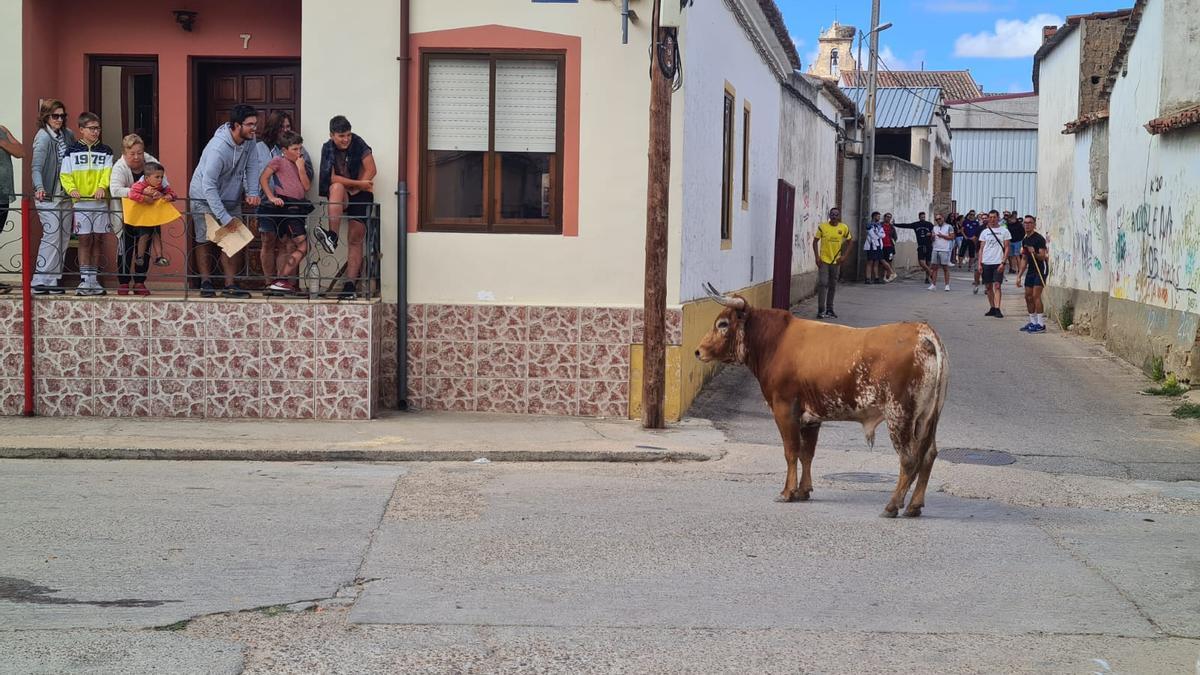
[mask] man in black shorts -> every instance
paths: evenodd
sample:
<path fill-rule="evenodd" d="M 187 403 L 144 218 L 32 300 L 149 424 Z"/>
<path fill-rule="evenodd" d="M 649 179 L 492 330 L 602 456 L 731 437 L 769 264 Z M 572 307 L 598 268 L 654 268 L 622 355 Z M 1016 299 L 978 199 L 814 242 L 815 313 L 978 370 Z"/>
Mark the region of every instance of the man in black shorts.
<path fill-rule="evenodd" d="M 1004 268 L 1011 236 L 1007 228 L 1001 225 L 999 212 L 993 208 L 987 215 L 988 221 L 985 228 L 978 234 L 979 248 L 979 263 L 977 269 L 981 274 L 990 306 L 985 316 L 1003 318 L 1001 307 L 1001 291 L 1004 279 Z"/>
<path fill-rule="evenodd" d="M 337 248 L 342 217 L 349 218 L 349 224 L 346 279 L 339 298 L 354 298 L 357 293 L 357 283 L 363 262 L 363 249 L 368 223 L 374 226 L 378 225 L 374 220 L 373 180 L 378 172 L 370 146 L 360 137 L 352 132 L 351 124 L 346 117 L 339 115 L 329 120 L 330 140 L 323 145 L 321 153 L 319 184 L 319 195 L 329 199 L 329 229 L 317 228 L 315 234 L 319 243 L 326 252 L 332 254 Z"/>
<path fill-rule="evenodd" d="M 1026 215 L 1023 220 L 1024 236 L 1022 242 L 1022 252 L 1016 285 L 1020 289 L 1023 279 L 1025 300 L 1029 314 L 1029 323 L 1019 330 L 1030 333 L 1040 333 L 1046 331 L 1042 295 L 1048 274 L 1049 253 L 1045 237 L 1036 231 L 1036 219 L 1031 215 Z"/>
<path fill-rule="evenodd" d="M 934 224 L 927 221 L 925 212 L 919 212 L 918 221 L 906 224 L 898 223 L 893 224 L 897 228 L 913 230 L 916 238 L 918 261 L 919 265 L 925 273 L 926 281 L 929 285 L 929 290 L 934 290 L 930 260 L 932 256 L 932 249 L 933 239 L 932 235 Z M 936 220 L 939 225 L 943 223 L 942 215 L 937 215 Z"/>

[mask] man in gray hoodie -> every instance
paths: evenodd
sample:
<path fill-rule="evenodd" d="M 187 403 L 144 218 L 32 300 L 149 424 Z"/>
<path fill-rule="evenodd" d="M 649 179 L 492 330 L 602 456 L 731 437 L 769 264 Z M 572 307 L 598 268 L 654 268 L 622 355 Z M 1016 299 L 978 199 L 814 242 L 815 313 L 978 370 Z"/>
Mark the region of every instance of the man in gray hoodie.
<path fill-rule="evenodd" d="M 257 125 L 257 111 L 251 106 L 240 104 L 233 108 L 229 123 L 218 128 L 206 146 L 193 173 L 189 187 L 189 193 L 199 272 L 202 278 L 201 297 L 213 297 L 215 293 L 211 278 L 211 259 L 214 247 L 208 243 L 205 213 L 211 213 L 223 228 L 228 226 L 239 216 L 242 201 L 248 206 L 257 206 L 260 202 L 255 146 Z M 220 257 L 225 279 L 223 296 L 238 298 L 249 297 L 249 293 L 239 288 L 235 282 L 237 262 L 222 253 Z"/>

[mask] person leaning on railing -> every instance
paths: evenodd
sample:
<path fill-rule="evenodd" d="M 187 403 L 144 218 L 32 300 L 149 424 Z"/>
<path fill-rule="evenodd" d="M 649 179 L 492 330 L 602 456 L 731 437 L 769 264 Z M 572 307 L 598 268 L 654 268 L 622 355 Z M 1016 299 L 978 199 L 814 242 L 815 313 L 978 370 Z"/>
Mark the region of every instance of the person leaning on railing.
<path fill-rule="evenodd" d="M 75 142 L 75 135 L 66 126 L 66 113 L 64 104 L 55 98 L 42 101 L 39 112 L 39 129 L 33 141 L 31 173 L 37 212 L 42 228 L 42 234 L 31 288 L 34 294 L 64 294 L 60 284 L 65 254 L 71 237 L 70 218 L 70 207 L 61 183 L 61 167 L 68 147 Z"/>
<path fill-rule="evenodd" d="M 64 189 L 73 201 L 73 230 L 79 240 L 78 255 L 80 270 L 80 282 L 75 295 L 84 296 L 106 295 L 106 289 L 98 282 L 102 255 L 102 239 L 112 231 L 108 193 L 113 162 L 112 149 L 101 142 L 101 120 L 95 113 L 85 112 L 79 115 L 79 137 L 68 149 L 63 162 L 60 178 Z"/>
<path fill-rule="evenodd" d="M 124 218 L 119 243 L 119 254 L 118 295 L 126 295 L 131 292 L 140 295 L 149 295 L 145 282 L 150 261 L 135 254 L 138 249 L 146 250 L 145 243 L 140 241 L 143 237 L 152 238 L 160 235 L 160 227 L 129 227 Z M 131 186 L 143 178 L 146 164 L 159 162 L 154 156 L 146 153 L 143 139 L 138 134 L 129 134 L 122 139 L 123 153 L 114 165 L 110 181 L 111 196 L 115 199 L 129 198 Z M 153 199 L 158 195 L 152 190 L 147 196 Z M 169 183 L 164 177 L 163 184 L 169 188 Z"/>
<path fill-rule="evenodd" d="M 255 157 L 256 150 L 257 112 L 252 106 L 240 104 L 233 107 L 229 122 L 220 126 L 208 142 L 192 175 L 188 190 L 191 208 L 199 271 L 202 278 L 200 293 L 202 297 L 212 297 L 216 294 L 211 279 L 211 246 L 208 242 L 206 214 L 212 215 L 220 226 L 236 230 L 241 224 L 239 216 L 242 202 L 255 208 L 259 205 L 261 192 L 258 184 Z M 237 261 L 220 252 L 220 260 L 226 283 L 221 295 L 233 298 L 247 298 L 250 294 L 236 285 Z M 235 209 L 232 214 L 228 207 Z"/>
<path fill-rule="evenodd" d="M 273 282 L 266 293 L 272 295 L 288 292 L 277 283 L 286 275 L 282 271 L 296 253 L 298 240 L 284 232 L 275 232 L 275 219 L 260 217 L 257 223 L 261 242 L 260 259 L 264 276 Z M 272 160 L 285 154 L 287 147 L 280 142 L 283 134 L 294 131 L 291 116 L 285 111 L 274 111 L 268 117 L 264 128 L 258 136 L 257 152 L 258 174 L 254 179 L 264 191 L 264 204 L 260 206 L 259 213 L 261 217 L 269 199 L 261 180 Z M 301 146 L 301 157 L 304 161 L 304 170 L 307 180 L 311 183 L 314 179 L 314 165 L 309 153 Z M 280 187 L 278 176 L 273 175 L 268 183 L 273 190 Z M 307 253 L 307 232 L 304 228 L 303 250 Z M 308 213 L 312 210 L 310 203 Z"/>
<path fill-rule="evenodd" d="M 270 233 L 277 242 L 282 242 L 285 256 L 280 256 L 280 263 L 277 267 L 272 260 L 271 272 L 275 272 L 267 294 L 298 294 L 297 274 L 301 262 L 307 254 L 306 218 L 314 206 L 305 198 L 311 184 L 303 146 L 303 139 L 298 133 L 287 131 L 280 135 L 279 142 L 285 153 L 271 159 L 260 177 L 260 185 L 266 201 L 259 209 L 259 232 Z M 268 260 L 264 255 L 264 270 Z"/>
<path fill-rule="evenodd" d="M 19 140 L 4 125 L 0 125 L 0 233 L 10 229 L 8 225 L 9 206 L 15 198 L 15 192 L 12 161 L 14 157 L 20 159 L 24 157 L 24 150 Z M 0 281 L 0 294 L 10 293 L 12 287 L 7 283 Z"/>

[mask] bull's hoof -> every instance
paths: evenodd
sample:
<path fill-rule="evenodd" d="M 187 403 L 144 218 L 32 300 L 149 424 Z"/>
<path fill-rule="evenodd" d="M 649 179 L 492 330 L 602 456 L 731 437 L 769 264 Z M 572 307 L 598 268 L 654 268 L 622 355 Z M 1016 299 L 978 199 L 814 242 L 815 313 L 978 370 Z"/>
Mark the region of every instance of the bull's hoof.
<path fill-rule="evenodd" d="M 880 515 L 880 517 L 889 518 L 896 518 L 898 514 L 898 509 L 886 508 Z"/>
<path fill-rule="evenodd" d="M 904 515 L 906 517 L 911 517 L 913 518 L 921 516 L 922 511 L 922 507 L 911 507 L 911 506 L 905 510 Z"/>
<path fill-rule="evenodd" d="M 798 488 L 791 491 L 785 491 L 780 493 L 777 497 L 775 501 L 785 503 L 800 501 L 808 501 L 811 493 L 811 489 L 803 490 Z"/>

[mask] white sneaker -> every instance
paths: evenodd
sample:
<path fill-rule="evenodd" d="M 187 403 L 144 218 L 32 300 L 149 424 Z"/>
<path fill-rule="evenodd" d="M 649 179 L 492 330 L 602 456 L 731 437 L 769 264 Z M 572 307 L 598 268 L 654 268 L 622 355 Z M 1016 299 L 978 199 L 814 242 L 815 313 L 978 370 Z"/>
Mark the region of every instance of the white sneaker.
<path fill-rule="evenodd" d="M 926 290 L 933 291 L 935 290 L 935 284 L 933 284 L 931 283 L 928 287 L 928 289 Z"/>
<path fill-rule="evenodd" d="M 977 285 L 973 285 L 973 294 L 978 294 L 979 290 L 979 286 Z"/>
<path fill-rule="evenodd" d="M 945 285 L 943 290 L 946 292 L 949 292 L 950 290 L 950 285 L 948 284 L 946 285 Z"/>

